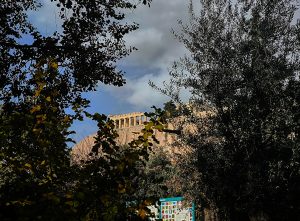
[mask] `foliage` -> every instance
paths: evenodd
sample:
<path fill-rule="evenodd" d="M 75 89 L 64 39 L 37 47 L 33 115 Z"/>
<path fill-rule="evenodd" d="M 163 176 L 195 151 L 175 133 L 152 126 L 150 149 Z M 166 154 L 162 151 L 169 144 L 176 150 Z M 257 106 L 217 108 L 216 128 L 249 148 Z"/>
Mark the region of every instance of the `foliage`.
<path fill-rule="evenodd" d="M 25 96 L 30 96 L 30 80 L 37 64 L 46 59 L 50 58 L 55 60 L 59 69 L 59 78 L 60 82 L 55 82 L 59 87 L 60 94 L 64 98 L 65 106 L 80 104 L 80 92 L 94 90 L 97 83 L 101 82 L 118 86 L 122 86 L 125 82 L 121 72 L 117 70 L 114 63 L 119 59 L 127 55 L 132 50 L 125 47 L 123 38 L 125 34 L 136 29 L 138 25 L 121 22 L 125 16 L 122 10 L 135 8 L 136 5 L 125 0 L 109 1 L 110 2 L 100 1 L 60 0 L 53 1 L 57 6 L 60 11 L 58 16 L 62 23 L 61 32 L 55 31 L 52 35 L 44 36 L 29 22 L 27 12 L 30 10 L 38 10 L 41 6 L 40 1 L 32 0 L 27 1 L 22 0 L 16 1 L 5 0 L 1 2 L 0 31 L 1 29 L 0 46 L 1 55 L 0 68 L 2 71 L 0 76 L 1 88 L 1 100 L 8 100 L 12 98 L 23 100 Z M 28 43 L 24 43 L 24 38 L 28 39 Z M 149 1 L 143 1 L 144 5 Z"/>
<path fill-rule="evenodd" d="M 142 196 L 146 196 L 152 198 L 183 196 L 191 201 L 193 200 L 193 196 L 198 194 L 197 190 L 193 191 L 195 178 L 191 179 L 192 176 L 196 176 L 195 169 L 190 165 L 194 158 L 192 151 L 191 153 L 186 146 L 182 146 L 182 143 L 178 141 L 174 141 L 170 144 L 161 145 L 154 145 L 147 161 L 143 169 L 145 174 L 141 178 L 140 185 L 144 186 L 138 190 L 137 193 Z M 179 116 L 175 115 L 181 113 L 177 109 L 174 115 L 170 115 L 167 108 L 162 109 L 154 107 L 154 112 L 145 114 L 151 118 L 145 128 L 153 125 L 152 128 L 165 133 L 178 134 L 182 132 L 178 129 L 174 130 L 167 127 L 170 125 L 176 126 Z M 164 106 L 175 106 L 173 102 L 169 102 Z M 179 154 L 175 149 L 181 150 Z M 155 135 L 150 137 L 155 140 Z M 150 131 L 150 133 L 154 133 L 154 131 Z M 188 174 L 190 178 L 186 178 Z"/>
<path fill-rule="evenodd" d="M 171 179 L 175 172 L 174 167 L 166 154 L 167 153 L 161 149 L 163 148 L 158 147 L 154 147 L 152 152 L 149 157 L 149 161 L 146 162 L 145 166 L 140 166 L 144 173 L 139 182 L 140 187 L 136 192 L 137 195 L 152 199 L 157 199 L 174 195 L 169 191 L 171 190 L 168 186 L 168 181 Z"/>
<path fill-rule="evenodd" d="M 138 175 L 135 170 L 129 171 L 134 164 L 147 154 L 146 150 L 135 151 L 131 150 L 122 154 L 118 152 L 113 141 L 115 137 L 111 122 L 105 120 L 99 115 L 90 115 L 84 111 L 90 102 L 81 96 L 82 92 L 94 90 L 98 82 L 120 86 L 125 83 L 122 73 L 116 69 L 115 62 L 129 53 L 132 49 L 125 48 L 123 37 L 127 33 L 136 29 L 138 25 L 121 22 L 125 16 L 121 11 L 127 9 L 134 9 L 137 5 L 124 0 L 112 1 L 96 1 L 62 0 L 52 1 L 60 9 L 59 18 L 62 22 L 62 31 L 45 36 L 35 27 L 30 22 L 27 15 L 29 10 L 39 10 L 42 2 L 34 0 L 20 0 L 16 1 L 4 0 L 0 2 L 0 91 L 0 102 L 1 106 L 0 119 L 0 220 L 118 220 L 116 214 L 127 214 L 125 193 L 128 197 L 133 191 L 128 187 L 125 192 L 124 184 Z M 106 152 L 105 156 L 88 164 L 84 167 L 70 164 L 70 155 L 67 143 L 73 141 L 67 137 L 72 133 L 69 129 L 74 120 L 82 120 L 84 114 L 98 121 L 99 131 L 95 151 L 101 147 Z M 139 218 L 144 218 L 146 214 L 143 209 L 148 202 L 141 203 Z M 144 142 L 148 135 L 134 145 L 148 147 L 150 142 Z M 99 175 L 100 165 L 105 173 Z M 119 168 L 123 162 L 126 169 Z M 130 212 L 136 215 L 136 209 Z M 30 40 L 24 44 L 25 38 Z M 145 0 L 141 3 L 148 4 Z"/>
<path fill-rule="evenodd" d="M 72 180 L 72 173 L 70 166 L 69 152 L 67 148 L 68 135 L 71 133 L 68 131 L 71 121 L 69 117 L 60 107 L 61 97 L 53 83 L 58 75 L 56 65 L 49 61 L 49 64 L 41 63 L 33 77 L 36 83 L 31 88 L 33 96 L 23 102 L 18 104 L 12 102 L 3 104 L 1 114 L 1 182 L 0 186 L 1 190 L 1 199 L 0 203 L 2 220 L 16 220 L 45 219 L 54 220 L 64 216 L 63 211 L 68 209 L 64 207 L 65 198 L 63 194 L 66 190 L 65 184 Z M 45 65 L 49 68 L 45 70 L 41 67 Z"/>
<path fill-rule="evenodd" d="M 176 35 L 190 52 L 190 56 L 185 57 L 174 63 L 173 69 L 170 73 L 172 78 L 170 88 L 163 89 L 174 97 L 178 97 L 174 92 L 174 87 L 184 87 L 192 93 L 189 106 L 191 110 L 186 116 L 186 120 L 197 127 L 197 132 L 191 135 L 181 134 L 181 139 L 195 150 L 197 159 L 194 165 L 199 171 L 201 182 L 198 187 L 202 202 L 207 204 L 216 209 L 221 220 L 247 220 L 251 219 L 274 220 L 297 220 L 300 214 L 300 203 L 299 199 L 300 189 L 300 151 L 299 132 L 300 126 L 299 103 L 300 99 L 299 64 L 299 22 L 295 21 L 296 1 L 283 0 L 269 1 L 256 0 L 250 1 L 241 0 L 236 2 L 213 0 L 201 0 L 201 12 L 197 15 L 191 3 L 190 8 L 190 24 L 183 26 L 183 33 Z"/>
<path fill-rule="evenodd" d="M 170 101 L 169 101 L 165 103 L 164 104 L 163 110 L 165 111 L 166 118 L 171 118 L 178 117 L 179 115 L 179 111 L 175 104 L 171 99 Z"/>
<path fill-rule="evenodd" d="M 92 118 L 98 122 L 99 130 L 95 138 L 96 140 L 91 152 L 91 158 L 76 165 L 76 169 L 78 178 L 73 186 L 73 196 L 80 194 L 85 199 L 81 202 L 79 201 L 76 209 L 88 220 L 93 217 L 102 220 L 123 220 L 127 217 L 131 217 L 131 220 L 139 220 L 144 219 L 150 215 L 147 206 L 153 203 L 155 199 L 144 196 L 139 196 L 135 193 L 142 188 L 140 181 L 143 176 L 143 168 L 149 156 L 149 147 L 153 145 L 148 136 L 154 135 L 148 132 L 142 134 L 135 140 L 125 147 L 118 146 L 115 139 L 118 135 L 114 128 L 114 121 L 107 119 L 106 115 L 95 114 Z"/>

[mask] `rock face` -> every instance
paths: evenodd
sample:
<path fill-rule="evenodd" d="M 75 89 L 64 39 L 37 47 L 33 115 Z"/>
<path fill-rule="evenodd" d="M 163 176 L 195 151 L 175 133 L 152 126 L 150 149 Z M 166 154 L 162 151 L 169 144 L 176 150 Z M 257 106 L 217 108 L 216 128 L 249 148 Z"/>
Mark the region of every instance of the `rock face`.
<path fill-rule="evenodd" d="M 126 145 L 139 136 L 141 131 L 144 127 L 144 123 L 147 121 L 147 117 L 141 112 L 135 112 L 131 113 L 115 115 L 109 115 L 109 118 L 115 122 L 115 127 L 118 133 L 117 144 L 120 146 Z M 190 153 L 191 149 L 186 146 L 182 146 L 179 141 L 175 134 L 168 133 L 156 131 L 154 131 L 154 134 L 159 143 L 158 147 L 163 147 L 165 153 L 172 155 L 176 154 L 179 155 L 184 155 Z M 72 154 L 73 158 L 85 160 L 88 156 L 94 144 L 94 138 L 96 134 L 88 136 L 78 143 L 73 147 Z M 173 119 L 172 122 L 167 125 L 167 128 L 171 130 L 175 129 L 179 129 L 183 134 L 193 134 L 198 133 L 197 128 L 193 124 L 186 122 L 184 117 L 179 116 Z M 214 112 L 202 111 L 193 111 L 196 116 L 204 119 L 208 114 L 212 114 Z"/>
<path fill-rule="evenodd" d="M 117 132 L 119 136 L 117 139 L 117 144 L 121 146 L 125 145 L 129 143 L 140 135 L 140 133 L 144 126 L 144 124 L 147 120 L 143 113 L 139 112 L 132 113 L 117 115 L 109 115 L 110 119 L 114 120 Z M 96 133 L 86 137 L 74 146 L 72 150 L 72 156 L 76 161 L 80 160 L 84 160 L 88 159 L 90 151 L 94 144 Z M 167 147 L 174 143 L 176 139 L 175 135 L 166 133 L 164 132 L 154 131 L 154 135 L 159 142 L 158 146 L 162 146 Z M 168 128 L 173 128 L 170 124 Z"/>

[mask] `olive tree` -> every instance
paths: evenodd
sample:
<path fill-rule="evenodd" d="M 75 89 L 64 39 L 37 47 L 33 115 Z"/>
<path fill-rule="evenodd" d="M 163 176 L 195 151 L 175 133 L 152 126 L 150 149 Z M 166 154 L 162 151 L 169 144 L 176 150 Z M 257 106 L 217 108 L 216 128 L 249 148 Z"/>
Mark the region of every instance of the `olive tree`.
<path fill-rule="evenodd" d="M 182 23 L 182 33 L 174 33 L 188 50 L 189 54 L 175 62 L 170 72 L 171 79 L 170 84 L 161 91 L 176 99 L 180 96 L 174 92 L 176 87 L 188 89 L 191 93 L 190 101 L 185 119 L 197 128 L 197 132 L 189 135 L 181 134 L 181 141 L 194 148 L 197 159 L 194 164 L 200 175 L 200 182 L 198 189 L 200 201 L 215 210 L 221 220 L 296 220 L 300 213 L 300 145 L 299 136 L 300 122 L 299 105 L 300 97 L 299 64 L 299 37 L 300 25 L 297 19 L 298 2 L 287 0 L 240 0 L 236 1 L 222 0 L 201 0 L 201 9 L 198 14 L 190 3 L 190 22 L 186 25 Z"/>

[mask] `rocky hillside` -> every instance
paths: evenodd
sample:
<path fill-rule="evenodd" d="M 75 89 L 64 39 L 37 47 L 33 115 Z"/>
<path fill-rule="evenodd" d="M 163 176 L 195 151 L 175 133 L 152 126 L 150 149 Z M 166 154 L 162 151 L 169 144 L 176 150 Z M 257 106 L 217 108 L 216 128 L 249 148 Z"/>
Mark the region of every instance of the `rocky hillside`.
<path fill-rule="evenodd" d="M 72 153 L 73 158 L 77 160 L 86 160 L 94 144 L 96 133 L 86 137 L 75 145 L 73 148 Z M 127 144 L 133 140 L 138 137 L 144 125 L 139 125 L 137 126 L 133 126 L 125 128 L 117 129 L 118 134 L 119 136 L 117 140 L 118 145 L 122 146 Z M 175 142 L 175 135 L 171 135 L 163 132 L 155 131 L 154 133 L 159 142 L 158 146 L 162 146 L 166 147 L 171 145 L 171 144 Z"/>

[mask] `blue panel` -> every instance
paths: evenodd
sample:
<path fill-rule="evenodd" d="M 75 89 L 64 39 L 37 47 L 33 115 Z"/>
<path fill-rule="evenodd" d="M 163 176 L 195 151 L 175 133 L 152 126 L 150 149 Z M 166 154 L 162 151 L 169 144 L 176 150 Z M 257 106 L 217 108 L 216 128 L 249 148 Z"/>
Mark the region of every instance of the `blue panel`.
<path fill-rule="evenodd" d="M 178 202 L 178 201 L 182 201 L 185 199 L 182 197 L 173 197 L 169 198 L 162 198 L 158 200 L 161 202 L 159 214 L 159 218 L 162 219 L 165 217 L 165 218 L 169 220 L 171 218 L 169 217 L 174 217 L 175 215 L 174 213 L 177 208 Z M 192 207 L 188 210 L 191 212 L 192 219 L 190 220 L 194 221 L 196 220 L 195 217 L 195 205 L 196 204 L 192 203 Z"/>
<path fill-rule="evenodd" d="M 183 197 L 174 197 L 170 198 L 163 198 L 159 199 L 160 202 L 175 201 L 180 201 L 184 199 Z"/>

